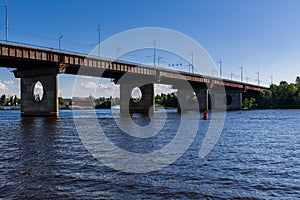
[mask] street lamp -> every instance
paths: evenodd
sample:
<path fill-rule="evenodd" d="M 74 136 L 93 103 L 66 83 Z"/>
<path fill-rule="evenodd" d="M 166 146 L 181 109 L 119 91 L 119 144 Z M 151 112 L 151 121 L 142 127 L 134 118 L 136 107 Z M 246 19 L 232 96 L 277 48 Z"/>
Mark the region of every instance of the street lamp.
<path fill-rule="evenodd" d="M 158 59 L 158 66 L 159 68 L 159 63 L 162 58 L 163 57 L 158 56 L 157 61 Z"/>
<path fill-rule="evenodd" d="M 63 35 L 61 34 L 58 35 L 59 46 L 59 50 L 61 50 L 61 40 L 63 37 Z"/>
<path fill-rule="evenodd" d="M 233 79 L 233 75 L 235 74 L 232 73 L 230 75 L 232 81 Z"/>
<path fill-rule="evenodd" d="M 220 78 L 222 78 L 222 60 L 221 58 L 218 62 L 220 70 Z"/>
<path fill-rule="evenodd" d="M 239 69 L 241 70 L 241 82 L 243 82 L 243 69 L 244 69 L 242 65 Z"/>
<path fill-rule="evenodd" d="M 153 52 L 154 50 L 153 55 L 153 64 L 155 68 L 156 64 L 156 40 L 154 40 L 153 47 L 154 45 Z"/>
<path fill-rule="evenodd" d="M 258 77 L 257 76 L 258 85 L 259 87 L 260 83 L 260 74 L 258 70 L 256 73 Z"/>
<path fill-rule="evenodd" d="M 194 73 L 194 55 L 192 51 L 191 56 L 191 63 L 192 73 Z"/>
<path fill-rule="evenodd" d="M 101 28 L 100 30 L 100 26 L 99 24 L 96 30 L 97 32 L 98 30 L 98 57 L 100 57 L 100 34 Z"/>
<path fill-rule="evenodd" d="M 1 5 L 4 7 L 5 7 L 6 11 L 6 42 L 8 42 L 8 0 L 6 0 L 6 3 Z"/>
<path fill-rule="evenodd" d="M 271 84 L 270 85 L 274 84 L 273 83 L 273 76 L 271 76 L 273 75 L 269 76 L 271 80 Z"/>
<path fill-rule="evenodd" d="M 116 60 L 118 60 L 119 56 L 119 51 L 122 49 L 117 47 L 116 48 Z"/>

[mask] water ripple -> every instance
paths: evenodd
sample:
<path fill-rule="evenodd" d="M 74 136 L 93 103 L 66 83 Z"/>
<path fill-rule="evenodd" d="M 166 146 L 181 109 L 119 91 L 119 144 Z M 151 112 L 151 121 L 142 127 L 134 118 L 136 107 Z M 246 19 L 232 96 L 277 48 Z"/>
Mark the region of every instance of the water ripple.
<path fill-rule="evenodd" d="M 59 119 L 29 118 L 19 118 L 19 111 L 0 111 L 0 198 L 25 199 L 33 198 L 38 199 L 145 199 L 286 199 L 300 199 L 300 137 L 299 133 L 300 123 L 300 110 L 276 111 L 249 111 L 240 113 L 234 112 L 227 113 L 225 126 L 219 141 L 210 154 L 202 159 L 198 159 L 198 152 L 209 123 L 200 122 L 200 127 L 197 137 L 187 152 L 173 164 L 159 171 L 145 174 L 133 174 L 119 172 L 107 167 L 92 157 L 82 144 L 76 132 L 71 111 L 61 111 Z M 99 110 L 96 114 L 99 122 L 105 129 L 107 136 L 117 145 L 125 149 L 135 152 L 150 152 L 160 148 L 169 142 L 175 135 L 179 119 L 177 114 L 168 113 L 168 122 L 160 133 L 147 140 L 137 139 L 123 133 L 114 125 L 110 110 Z M 136 123 L 147 124 L 149 120 L 135 116 Z"/>

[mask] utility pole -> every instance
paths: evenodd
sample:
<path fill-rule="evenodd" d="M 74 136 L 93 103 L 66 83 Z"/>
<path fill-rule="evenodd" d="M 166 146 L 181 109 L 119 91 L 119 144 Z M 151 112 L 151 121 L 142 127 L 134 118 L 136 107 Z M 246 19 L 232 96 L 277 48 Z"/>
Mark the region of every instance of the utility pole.
<path fill-rule="evenodd" d="M 270 85 L 274 84 L 273 83 L 273 76 L 271 74 L 270 78 L 271 80 L 271 84 Z"/>
<path fill-rule="evenodd" d="M 239 69 L 241 70 L 241 82 L 243 82 L 243 67 L 242 65 Z"/>
<path fill-rule="evenodd" d="M 60 51 L 61 49 L 61 40 L 63 37 L 62 33 L 61 35 L 60 33 L 58 36 L 59 48 Z"/>
<path fill-rule="evenodd" d="M 192 65 L 191 63 L 187 63 L 189 64 L 187 65 L 189 68 L 189 70 L 187 71 L 191 72 L 191 69 L 190 69 Z"/>
<path fill-rule="evenodd" d="M 194 58 L 193 60 L 194 55 L 192 51 L 191 56 L 191 63 L 192 73 L 194 73 L 194 69 L 193 62 Z"/>
<path fill-rule="evenodd" d="M 258 87 L 260 84 L 260 74 L 258 70 L 256 73 L 258 77 L 257 79 L 258 83 Z"/>
<path fill-rule="evenodd" d="M 219 72 L 215 69 L 212 69 L 212 76 L 211 74 L 212 78 L 214 76 L 214 72 Z"/>
<path fill-rule="evenodd" d="M 101 28 L 100 30 L 100 26 L 99 24 L 96 30 L 97 32 L 98 30 L 98 57 L 100 57 L 100 34 Z"/>
<path fill-rule="evenodd" d="M 157 58 L 158 62 L 158 66 L 159 68 L 159 63 L 162 58 L 163 57 L 158 56 L 158 60 Z"/>
<path fill-rule="evenodd" d="M 156 41 L 155 39 L 153 44 L 154 46 L 154 52 L 153 61 L 153 65 L 156 66 Z"/>
<path fill-rule="evenodd" d="M 218 62 L 220 70 L 220 78 L 222 78 L 222 60 L 221 58 Z"/>
<path fill-rule="evenodd" d="M 119 51 L 122 49 L 117 47 L 116 48 L 116 60 L 118 60 L 119 56 Z"/>
<path fill-rule="evenodd" d="M 231 81 L 233 79 L 233 75 L 235 74 L 231 73 L 230 75 L 231 77 Z"/>
<path fill-rule="evenodd" d="M 6 25 L 5 23 L 6 26 L 5 30 L 6 28 L 6 42 L 8 42 L 8 0 L 6 0 L 6 3 L 1 6 L 5 7 L 6 11 Z"/>

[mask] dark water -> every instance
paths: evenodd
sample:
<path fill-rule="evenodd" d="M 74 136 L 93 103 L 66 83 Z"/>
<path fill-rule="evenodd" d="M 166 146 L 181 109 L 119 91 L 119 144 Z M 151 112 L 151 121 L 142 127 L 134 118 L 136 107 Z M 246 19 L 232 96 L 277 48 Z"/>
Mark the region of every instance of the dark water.
<path fill-rule="evenodd" d="M 198 159 L 198 153 L 209 121 L 201 121 L 197 136 L 187 152 L 174 163 L 158 171 L 146 173 L 128 173 L 117 171 L 105 166 L 91 155 L 82 144 L 74 126 L 72 111 L 61 111 L 59 119 L 31 118 L 19 118 L 19 111 L 0 111 L 0 198 L 24 199 L 33 198 L 44 199 L 48 198 L 57 199 L 65 198 L 72 199 L 76 198 L 107 199 L 236 199 L 241 198 L 248 199 L 300 199 L 300 110 L 277 110 L 275 111 L 260 111 L 228 112 L 222 134 L 217 144 L 208 156 L 203 159 Z M 141 140 L 128 140 L 115 126 L 108 110 L 99 110 L 97 114 L 100 123 L 114 143 L 131 151 L 149 150 Z M 174 113 L 168 114 L 169 124 L 164 127 L 163 135 L 169 135 L 152 141 L 151 150 L 159 149 L 169 141 L 178 127 L 179 114 Z M 149 120 L 137 115 L 135 119 L 138 124 L 149 123 Z"/>

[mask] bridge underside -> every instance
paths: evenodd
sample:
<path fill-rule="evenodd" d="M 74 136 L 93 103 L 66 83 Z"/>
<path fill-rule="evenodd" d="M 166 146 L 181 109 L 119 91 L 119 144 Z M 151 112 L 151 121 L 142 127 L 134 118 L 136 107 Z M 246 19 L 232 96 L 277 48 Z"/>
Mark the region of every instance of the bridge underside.
<path fill-rule="evenodd" d="M 21 116 L 58 116 L 58 93 L 57 76 L 59 73 L 59 68 L 55 67 L 42 68 L 44 69 L 39 68 L 28 70 L 15 70 L 15 77 L 21 78 L 21 97 L 22 101 L 21 108 Z M 211 109 L 216 110 L 238 110 L 242 109 L 242 97 L 243 91 L 241 90 L 226 88 L 222 90 L 211 88 L 205 84 L 186 84 L 175 82 L 172 87 L 177 89 L 178 108 L 178 112 L 189 111 L 195 111 L 200 112 Z M 120 84 L 120 110 L 121 114 L 129 115 L 131 113 L 143 113 L 148 114 L 154 112 L 155 108 L 154 91 L 153 77 L 151 80 L 139 82 L 129 81 L 121 81 L 116 84 Z M 41 81 L 44 91 L 43 97 L 41 101 L 37 100 L 34 95 L 34 84 Z M 134 87 L 139 87 L 142 93 L 142 98 L 137 102 L 133 102 L 131 96 L 132 91 Z M 191 99 L 190 95 L 194 93 L 194 97 Z M 142 77 L 140 80 L 144 80 Z"/>

